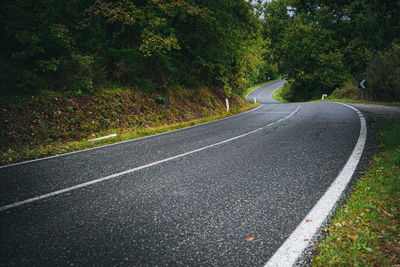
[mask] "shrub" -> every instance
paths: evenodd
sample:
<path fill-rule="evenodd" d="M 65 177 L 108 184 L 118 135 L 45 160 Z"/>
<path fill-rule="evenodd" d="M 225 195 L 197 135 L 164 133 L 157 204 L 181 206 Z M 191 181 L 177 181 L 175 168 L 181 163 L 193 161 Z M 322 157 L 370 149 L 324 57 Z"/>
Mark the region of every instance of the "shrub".
<path fill-rule="evenodd" d="M 367 81 L 368 82 L 367 91 L 368 98 L 372 100 L 389 101 L 400 100 L 400 45 L 393 43 L 391 48 L 384 52 L 380 52 L 373 56 L 368 65 L 366 73 Z"/>
<path fill-rule="evenodd" d="M 292 92 L 291 87 L 292 82 L 288 82 L 286 83 L 285 83 L 280 93 L 282 98 L 289 102 L 294 100 L 293 90 Z"/>
<path fill-rule="evenodd" d="M 337 99 L 361 99 L 361 89 L 359 89 L 355 80 L 347 80 L 342 88 L 335 89 L 333 93 L 332 94 L 333 97 Z"/>

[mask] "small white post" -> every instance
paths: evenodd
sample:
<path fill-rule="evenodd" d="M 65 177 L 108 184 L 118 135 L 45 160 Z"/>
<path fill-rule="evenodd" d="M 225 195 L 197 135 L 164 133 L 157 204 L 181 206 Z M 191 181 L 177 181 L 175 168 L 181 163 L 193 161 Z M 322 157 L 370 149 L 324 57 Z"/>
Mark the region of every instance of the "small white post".
<path fill-rule="evenodd" d="M 322 94 L 322 100 L 326 99 L 324 98 L 327 97 L 327 94 Z"/>
<path fill-rule="evenodd" d="M 229 101 L 226 97 L 226 108 L 229 113 Z"/>
<path fill-rule="evenodd" d="M 254 97 L 254 103 L 256 103 L 256 97 Z"/>

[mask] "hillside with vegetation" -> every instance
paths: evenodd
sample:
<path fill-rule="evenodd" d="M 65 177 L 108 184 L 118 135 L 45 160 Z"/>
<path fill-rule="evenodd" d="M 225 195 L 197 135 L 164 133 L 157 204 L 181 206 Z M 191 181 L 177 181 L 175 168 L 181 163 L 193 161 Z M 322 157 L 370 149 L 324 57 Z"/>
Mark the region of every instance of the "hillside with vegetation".
<path fill-rule="evenodd" d="M 62 153 L 106 143 L 106 142 L 87 143 L 88 139 L 111 133 L 120 134 L 109 142 L 121 141 L 188 125 L 221 117 L 251 108 L 241 97 L 248 86 L 275 77 L 278 73 L 264 59 L 267 48 L 262 36 L 262 24 L 250 3 L 243 1 L 127 1 L 78 0 L 68 1 L 40 0 L 6 0 L 0 2 L 2 35 L 0 62 L 1 118 L 1 164 L 7 164 L 22 160 Z M 230 98 L 231 112 L 225 113 L 225 98 Z"/>
<path fill-rule="evenodd" d="M 231 109 L 227 113 L 225 105 L 225 95 L 223 91 L 214 92 L 208 88 L 204 87 L 196 90 L 186 90 L 182 88 L 175 88 L 159 92 L 150 93 L 133 90 L 129 88 L 118 88 L 98 90 L 95 95 L 85 95 L 75 96 L 52 92 L 48 94 L 32 96 L 19 101 L 14 101 L 2 105 L 2 116 L 0 145 L 1 149 L 0 160 L 0 165 L 10 164 L 24 160 L 33 159 L 124 141 L 182 128 L 217 119 L 242 112 L 254 107 L 255 105 L 246 102 L 240 97 L 233 93 L 230 99 Z M 110 138 L 95 141 L 94 139 L 111 135 L 117 135 Z"/>

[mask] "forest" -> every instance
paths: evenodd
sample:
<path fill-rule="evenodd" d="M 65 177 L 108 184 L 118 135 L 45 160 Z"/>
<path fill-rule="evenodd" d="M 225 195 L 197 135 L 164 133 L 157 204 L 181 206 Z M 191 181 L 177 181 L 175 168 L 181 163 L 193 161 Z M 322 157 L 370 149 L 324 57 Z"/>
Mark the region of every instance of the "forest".
<path fill-rule="evenodd" d="M 387 101 L 400 100 L 400 1 L 394 0 L 275 0 L 271 2 L 236 0 L 72 0 L 68 1 L 48 0 L 2 0 L 1 5 L 1 21 L 0 88 L 2 96 L 34 95 L 42 92 L 55 91 L 77 96 L 95 94 L 98 89 L 120 85 L 142 91 L 153 92 L 176 86 L 194 90 L 203 86 L 216 90 L 223 90 L 228 98 L 232 91 L 241 92 L 251 85 L 279 77 L 289 80 L 282 93 L 288 101 L 302 101 L 318 98 L 324 93 L 344 94 L 359 90 L 357 86 L 361 79 L 367 79 L 368 87 L 361 92 L 361 97 L 372 100 Z"/>

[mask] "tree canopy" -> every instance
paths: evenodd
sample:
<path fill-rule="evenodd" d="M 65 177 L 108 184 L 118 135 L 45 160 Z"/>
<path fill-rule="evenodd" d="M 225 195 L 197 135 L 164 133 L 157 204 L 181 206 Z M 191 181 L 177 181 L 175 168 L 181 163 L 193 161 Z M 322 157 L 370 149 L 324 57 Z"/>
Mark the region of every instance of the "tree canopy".
<path fill-rule="evenodd" d="M 82 0 L 59 1 L 53 0 L 4 0 L 0 2 L 2 39 L 0 57 L 0 87 L 2 94 L 33 94 L 43 90 L 71 91 L 75 94 L 92 94 L 97 88 L 114 84 L 127 85 L 137 90 L 160 90 L 172 85 L 181 85 L 187 88 L 194 88 L 204 85 L 216 90 L 223 89 L 228 97 L 232 90 L 240 91 L 253 84 L 282 75 L 290 81 L 290 100 L 304 100 L 320 96 L 320 92 L 329 93 L 350 80 L 357 80 L 372 74 L 370 70 L 378 68 L 381 59 L 387 60 L 391 54 L 395 62 L 399 61 L 397 50 L 400 36 L 400 0 L 343 0 L 339 1 L 317 0 L 275 0 L 271 2 L 238 0 Z M 395 82 L 389 80 L 385 94 L 366 92 L 372 97 L 384 100 L 399 89 Z M 386 69 L 379 74 L 395 78 L 399 64 L 386 64 Z M 377 83 L 371 83 L 371 90 L 380 90 Z"/>
<path fill-rule="evenodd" d="M 76 92 L 92 92 L 97 86 L 109 82 L 131 85 L 142 90 L 157 90 L 172 83 L 193 87 L 202 84 L 215 88 L 224 88 L 228 96 L 233 87 L 241 89 L 265 78 L 263 74 L 266 70 L 262 55 L 266 48 L 261 32 L 263 27 L 251 4 L 243 0 L 201 0 L 139 0 L 135 1 L 83 0 L 62 1 L 48 0 L 3 0 L 1 4 L 1 21 L 3 36 L 1 58 L 2 92 L 8 92 L 16 90 L 29 93 L 36 90 L 72 90 Z"/>
<path fill-rule="evenodd" d="M 343 0 L 339 1 L 317 0 L 276 0 L 264 4 L 264 36 L 273 40 L 272 48 L 275 62 L 279 62 L 279 71 L 290 80 L 291 84 L 290 100 L 304 100 L 319 96 L 323 93 L 330 93 L 336 88 L 341 87 L 347 80 L 359 80 L 373 74 L 367 70 L 371 64 L 376 64 L 376 56 L 389 50 L 392 55 L 398 55 L 389 49 L 400 42 L 400 1 L 394 0 L 389 1 L 367 0 Z M 370 97 L 380 100 L 389 100 L 382 94 L 377 94 L 369 92 Z M 386 69 L 387 74 L 381 68 L 381 75 L 385 75 L 399 70 L 393 64 L 390 70 Z M 391 94 L 398 95 L 400 88 L 392 83 Z M 393 61 L 399 62 L 400 58 L 394 56 Z M 377 87 L 371 87 L 370 90 L 382 90 Z"/>

